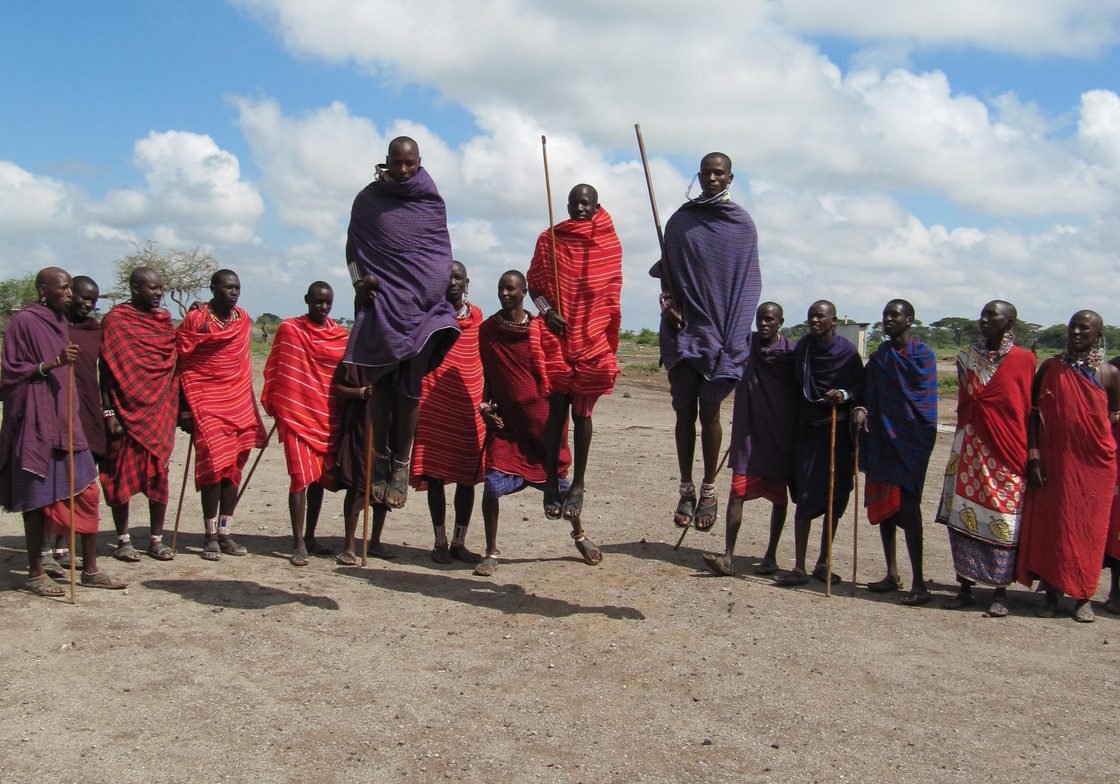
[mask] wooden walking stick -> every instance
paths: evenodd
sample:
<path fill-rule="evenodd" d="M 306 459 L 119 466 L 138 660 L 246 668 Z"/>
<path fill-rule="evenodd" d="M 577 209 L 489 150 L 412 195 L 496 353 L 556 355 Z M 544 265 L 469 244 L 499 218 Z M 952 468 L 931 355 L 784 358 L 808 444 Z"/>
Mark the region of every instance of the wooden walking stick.
<path fill-rule="evenodd" d="M 859 516 L 858 511 L 860 503 L 859 492 L 859 432 L 857 431 L 855 436 L 854 453 L 854 466 L 853 473 L 855 501 L 853 505 L 853 568 L 851 590 L 851 595 L 856 596 L 856 584 L 858 569 L 858 540 Z"/>
<path fill-rule="evenodd" d="M 832 404 L 831 412 L 829 471 L 829 479 L 826 527 L 827 525 L 827 545 L 825 587 L 825 597 L 831 597 L 833 533 L 833 524 L 835 477 L 835 453 L 837 422 L 838 415 L 836 406 Z"/>
<path fill-rule="evenodd" d="M 716 478 L 724 466 L 728 458 L 730 450 L 730 445 L 725 451 L 717 467 L 713 480 Z M 683 530 L 674 548 L 674 551 L 679 550 L 684 538 L 692 526 L 691 525 Z"/>
<path fill-rule="evenodd" d="M 262 457 L 265 450 L 270 442 L 272 436 L 277 430 L 278 423 L 274 421 L 273 425 L 266 437 L 266 443 L 259 450 L 254 462 L 240 487 L 235 500 L 235 507 L 239 503 L 242 496 L 247 488 L 252 477 Z"/>
<path fill-rule="evenodd" d="M 558 269 L 554 218 L 546 142 L 546 136 L 542 135 L 541 139 L 549 217 L 549 227 L 552 256 L 552 265 L 556 302 L 552 303 L 559 315 L 563 317 L 562 301 Z"/>
<path fill-rule="evenodd" d="M 188 445 L 188 450 L 185 463 L 184 472 L 176 514 L 173 532 L 171 548 L 174 554 L 177 554 L 177 538 L 187 483 L 194 446 L 194 434 L 192 427 L 192 431 Z"/>
<path fill-rule="evenodd" d="M 371 486 L 372 480 L 373 443 L 372 424 L 369 408 L 371 403 L 367 400 L 365 411 L 366 442 L 365 457 L 365 466 L 363 508 L 363 529 L 362 536 L 363 540 L 361 564 L 364 568 L 367 564 L 368 552 L 368 535 Z"/>
<path fill-rule="evenodd" d="M 669 271 L 668 261 L 666 257 L 664 235 L 658 212 L 648 160 L 640 125 L 636 123 L 635 128 L 640 154 L 642 161 L 650 202 L 661 254 L 661 259 L 660 263 L 663 283 L 674 304 L 677 304 L 674 287 Z"/>
<path fill-rule="evenodd" d="M 72 363 L 67 365 L 68 371 L 68 444 L 69 492 L 70 575 L 70 604 L 76 604 L 76 543 L 75 518 L 74 454 L 73 432 L 74 426 L 73 402 L 74 388 L 74 369 Z"/>

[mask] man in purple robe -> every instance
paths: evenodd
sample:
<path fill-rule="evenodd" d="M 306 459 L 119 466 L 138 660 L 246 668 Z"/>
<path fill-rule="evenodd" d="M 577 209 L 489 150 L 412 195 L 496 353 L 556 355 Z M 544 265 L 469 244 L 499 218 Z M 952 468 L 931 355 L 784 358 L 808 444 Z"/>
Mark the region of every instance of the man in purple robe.
<path fill-rule="evenodd" d="M 42 553 L 47 522 L 69 528 L 70 489 L 73 485 L 74 531 L 81 534 L 83 550 L 82 584 L 102 588 L 122 588 L 128 585 L 97 569 L 98 490 L 96 485 L 97 471 L 81 422 L 77 395 L 70 392 L 68 365 L 73 365 L 81 353 L 78 345 L 68 340 L 65 313 L 72 299 L 70 275 L 57 267 L 42 269 L 35 278 L 39 300 L 16 313 L 9 324 L 0 356 L 0 398 L 3 402 L 3 420 L 0 426 L 0 503 L 6 510 L 23 514 L 29 573 L 26 589 L 40 596 L 63 596 L 65 589 L 44 572 Z M 73 455 L 73 482 L 70 467 L 70 448 Z"/>
<path fill-rule="evenodd" d="M 373 388 L 370 406 L 374 455 L 372 501 L 394 508 L 403 506 L 407 497 L 410 457 L 417 419 L 422 377 L 438 365 L 459 335 L 455 309 L 445 297 L 453 263 L 444 202 L 428 172 L 423 169 L 417 143 L 409 137 L 398 137 L 389 144 L 386 163 L 378 168 L 378 178 L 359 193 L 354 202 L 346 247 L 347 263 L 356 291 L 356 316 L 343 361 L 360 367 L 362 384 Z"/>
<path fill-rule="evenodd" d="M 758 307 L 756 315 L 757 331 L 751 336 L 751 355 L 735 393 L 730 446 L 730 465 L 733 475 L 726 519 L 726 554 L 705 553 L 702 559 L 711 571 L 720 576 L 733 576 L 733 554 L 742 519 L 743 503 L 748 500 L 764 498 L 772 503 L 768 548 L 762 562 L 754 570 L 756 574 L 768 575 L 777 571 L 776 552 L 788 511 L 788 489 L 793 483 L 793 443 L 798 401 L 800 391 L 794 375 L 794 345 L 780 333 L 785 318 L 781 305 L 766 301 Z"/>
<path fill-rule="evenodd" d="M 797 343 L 794 359 L 795 376 L 801 388 L 794 445 L 795 519 L 795 569 L 775 579 L 780 586 L 801 586 L 809 581 L 811 575 L 806 569 L 806 555 L 812 519 L 827 514 L 829 498 L 831 422 L 835 410 L 837 423 L 834 452 L 833 500 L 831 525 L 833 534 L 849 500 L 853 477 L 853 440 L 849 419 L 851 408 L 862 403 L 865 378 L 864 366 L 857 348 L 844 337 L 836 334 L 836 311 L 833 303 L 821 299 L 810 306 L 807 316 L 808 334 Z M 834 585 L 840 578 L 826 569 L 829 528 L 823 528 L 821 549 L 812 577 L 821 581 L 831 580 Z"/>
<path fill-rule="evenodd" d="M 95 462 L 99 466 L 106 453 L 107 443 L 98 377 L 98 361 L 101 343 L 101 323 L 91 315 L 96 308 L 100 293 L 97 283 L 91 277 L 81 275 L 73 277 L 71 286 L 72 300 L 66 311 L 69 341 L 78 345 L 79 353 L 74 366 L 75 391 L 78 397 L 81 425 Z M 44 550 L 44 567 L 47 573 L 57 577 L 63 569 L 57 558 L 67 553 L 61 533 L 48 531 L 48 542 L 54 532 L 54 548 Z M 120 559 L 119 548 L 114 555 Z"/>
<path fill-rule="evenodd" d="M 746 210 L 728 199 L 733 177 L 731 160 L 727 155 L 713 151 L 701 160 L 698 176 L 702 195 L 683 204 L 665 225 L 664 260 L 654 265 L 649 274 L 661 279 L 660 361 L 668 370 L 672 403 L 676 416 L 675 437 L 680 476 L 680 499 L 673 519 L 677 526 L 709 530 L 715 523 L 718 505 L 714 483 L 722 439 L 720 405 L 741 378 L 749 356 L 751 323 L 762 290 L 755 224 Z M 697 417 L 700 421 L 704 474 L 698 500 L 693 475 Z"/>

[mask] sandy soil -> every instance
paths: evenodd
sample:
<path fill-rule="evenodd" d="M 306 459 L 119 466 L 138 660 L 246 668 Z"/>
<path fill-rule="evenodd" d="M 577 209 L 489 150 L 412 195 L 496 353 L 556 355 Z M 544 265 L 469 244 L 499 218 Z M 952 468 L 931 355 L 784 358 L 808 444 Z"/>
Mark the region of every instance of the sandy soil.
<path fill-rule="evenodd" d="M 599 407 L 585 522 L 607 555 L 599 568 L 582 565 L 562 523 L 543 520 L 539 493 L 525 492 L 502 504 L 502 565 L 494 579 L 476 578 L 463 565 L 439 566 L 430 561 L 431 529 L 422 495 L 391 515 L 385 537 L 400 557 L 349 570 L 319 557 L 306 569 L 290 567 L 283 451 L 270 446 L 242 503 L 236 526 L 252 555 L 211 564 L 199 559 L 201 523 L 197 495 L 187 497 L 176 561 L 104 565 L 133 584 L 124 594 L 80 589 L 77 607 L 10 589 L 0 592 L 4 696 L 0 706 L 0 742 L 7 751 L 0 779 L 6 782 L 372 781 L 577 782 L 787 781 L 792 782 L 1102 782 L 1115 780 L 1120 622 L 1102 612 L 1091 626 L 1033 617 L 1034 596 L 1018 588 L 1006 620 L 939 608 L 954 586 L 946 533 L 927 521 L 927 571 L 940 598 L 915 610 L 849 585 L 853 556 L 851 511 L 840 528 L 834 562 L 846 582 L 828 599 L 819 584 L 791 591 L 756 576 L 716 579 L 702 570 L 701 552 L 722 549 L 723 534 L 690 532 L 677 552 L 671 519 L 676 487 L 671 414 L 662 374 L 631 372 Z M 17 515 L 0 515 L 2 588 L 18 588 L 24 573 L 22 527 Z M 764 549 L 767 506 L 751 501 L 739 544 L 738 570 L 746 576 Z M 862 524 L 858 578 L 863 584 L 884 574 L 878 535 Z M 931 468 L 923 512 L 931 521 L 950 436 L 941 435 Z M 320 530 L 333 547 L 341 544 L 341 498 L 328 495 Z M 181 438 L 173 464 L 174 499 L 182 473 L 186 440 Z M 134 503 L 137 540 L 147 535 L 143 499 Z M 792 520 L 780 553 L 784 568 L 792 563 Z M 477 511 L 468 544 L 482 549 L 482 525 Z"/>

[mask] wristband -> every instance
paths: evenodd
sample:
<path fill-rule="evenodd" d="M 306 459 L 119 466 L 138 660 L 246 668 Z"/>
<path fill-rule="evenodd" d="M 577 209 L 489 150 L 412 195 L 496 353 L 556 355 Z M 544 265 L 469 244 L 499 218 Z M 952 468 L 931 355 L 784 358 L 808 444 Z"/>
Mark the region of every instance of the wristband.
<path fill-rule="evenodd" d="M 546 298 L 542 295 L 533 300 L 538 309 L 539 313 L 542 317 L 548 314 L 553 308 Z"/>
<path fill-rule="evenodd" d="M 1033 460 L 1040 460 L 1041 458 L 1040 450 L 1036 448 L 1031 448 L 1033 449 L 1028 449 L 1028 461 Z"/>
<path fill-rule="evenodd" d="M 111 408 L 107 408 L 102 410 L 103 418 L 106 419 L 117 416 L 117 412 Z"/>

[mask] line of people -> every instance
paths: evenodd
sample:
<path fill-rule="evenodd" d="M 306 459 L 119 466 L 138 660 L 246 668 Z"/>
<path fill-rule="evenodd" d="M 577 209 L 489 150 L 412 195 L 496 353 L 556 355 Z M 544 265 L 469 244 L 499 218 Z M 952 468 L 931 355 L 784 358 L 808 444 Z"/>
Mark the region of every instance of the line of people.
<path fill-rule="evenodd" d="M 1105 363 L 1102 348 L 1103 319 L 1094 311 L 1080 311 L 1070 318 L 1066 350 L 1035 368 L 1035 354 L 1014 345 L 1015 307 L 999 299 L 984 306 L 978 322 L 982 338 L 958 353 L 958 417 L 935 520 L 947 526 L 959 590 L 945 605 L 956 610 L 975 604 L 973 587 L 978 583 L 995 587 L 987 612 L 992 618 L 1008 615 L 1006 588 L 1017 580 L 1028 587 L 1037 581 L 1045 597 L 1036 612 L 1054 618 L 1063 594 L 1073 598 L 1072 617 L 1082 623 L 1095 619 L 1091 603 L 1103 566 L 1111 569 L 1111 583 L 1105 610 L 1120 614 L 1120 509 L 1116 455 L 1120 434 L 1120 357 Z M 896 556 L 897 531 L 902 530 L 911 567 L 911 586 L 900 598 L 903 605 L 921 606 L 932 598 L 924 579 L 921 498 L 937 426 L 937 366 L 934 352 L 911 335 L 914 307 L 903 299 L 888 301 L 881 318 L 886 339 L 863 365 L 853 344 L 835 332 L 835 306 L 826 300 L 813 303 L 807 314 L 808 335 L 794 345 L 781 335 L 782 307 L 770 301 L 758 307 L 749 363 L 736 392 L 730 452 L 733 474 L 723 554 L 705 553 L 704 564 L 717 575 L 734 576 L 733 557 L 745 500 L 765 499 L 771 502 L 769 542 L 754 574 L 773 575 L 778 586 L 799 586 L 812 580 L 840 582 L 826 567 L 830 538 L 826 526 L 814 570 L 806 571 L 806 552 L 811 520 L 831 513 L 833 537 L 853 491 L 855 454 L 866 480 L 863 502 L 868 522 L 879 527 L 887 574 L 866 586 L 877 594 L 903 591 Z M 791 497 L 795 504 L 795 566 L 778 575 L 777 551 Z"/>
<path fill-rule="evenodd" d="M 306 314 L 279 325 L 266 366 L 261 405 L 274 422 L 288 467 L 293 566 L 330 552 L 315 536 L 325 490 L 344 490 L 345 544 L 337 563 L 358 565 L 357 523 L 364 510 L 372 508 L 372 534 L 364 544 L 374 556 L 392 556 L 379 540 L 389 511 L 404 506 L 410 489 L 426 490 L 434 532 L 433 561 L 471 563 L 479 576 L 497 571 L 499 498 L 530 486 L 542 490 L 544 517 L 567 520 L 581 558 L 595 566 L 603 557 L 582 526 L 594 404 L 615 386 L 620 316 L 622 246 L 593 186 L 580 183 L 568 193 L 568 220 L 541 232 L 527 275 L 511 269 L 498 282 L 499 311 L 488 318 L 468 300 L 468 270 L 452 259 L 445 206 L 412 139 L 399 136 L 352 209 L 345 256 L 354 286 L 355 325 L 349 333 L 329 318 L 335 294 L 325 281 L 310 284 Z M 666 224 L 662 257 L 650 272 L 661 284 L 660 356 L 668 371 L 680 480 L 674 523 L 709 531 L 716 523 L 722 401 L 735 392 L 730 449 L 732 476 L 724 552 L 703 557 L 712 572 L 730 576 L 745 500 L 764 498 L 772 503 L 769 544 L 756 573 L 774 575 L 779 586 L 841 580 L 829 570 L 829 543 L 849 502 L 856 465 L 866 473 L 866 516 L 881 532 L 887 575 L 867 587 L 882 593 L 902 590 L 895 553 L 898 528 L 902 529 L 913 576 L 903 604 L 926 604 L 920 500 L 936 435 L 937 377 L 934 353 L 910 335 L 915 310 L 906 300 L 891 300 L 882 312 L 886 340 L 864 365 L 854 345 L 836 333 L 836 306 L 823 299 L 808 308 L 807 335 L 794 346 L 781 333 L 784 315 L 778 303 L 762 303 L 756 227 L 747 212 L 730 200 L 733 164 L 724 153 L 709 153 L 697 173 L 701 194 L 685 203 Z M 205 560 L 247 554 L 231 533 L 248 457 L 269 441 L 252 389 L 249 315 L 237 305 L 241 280 L 229 269 L 213 274 L 210 301 L 193 307 L 177 330 L 162 306 L 162 282 L 151 268 L 132 272 L 129 298 L 99 322 L 90 317 L 99 295 L 94 281 L 49 267 L 36 278 L 40 301 L 13 316 L 3 350 L 0 505 L 25 515 L 30 591 L 59 596 L 61 566 L 50 546 L 50 530 L 69 528 L 66 413 L 74 411 L 75 529 L 83 534 L 85 585 L 124 587 L 96 567 L 97 467 L 116 529 L 118 560 L 140 560 L 129 534 L 129 499 L 140 493 L 149 498 L 150 537 L 143 550 L 160 561 L 175 557 L 163 536 L 175 424 L 190 435 L 203 520 Z M 1006 585 L 1043 579 L 1047 598 L 1040 611 L 1053 615 L 1063 592 L 1074 597 L 1077 620 L 1092 620 L 1090 603 L 1106 545 L 1111 558 L 1120 558 L 1119 531 L 1107 532 L 1117 464 L 1110 427 L 1120 415 L 1120 373 L 1100 357 L 1101 318 L 1088 310 L 1074 315 L 1067 352 L 1034 372 L 1034 355 L 1013 345 L 1014 307 L 995 300 L 981 313 L 982 342 L 961 352 L 958 427 L 937 519 L 948 526 L 960 589 L 948 606 L 969 606 L 975 582 L 997 586 L 988 613 L 1006 615 Z M 795 503 L 795 564 L 778 575 L 777 550 L 791 496 Z M 466 548 L 466 535 L 480 481 L 487 551 L 480 555 Z M 806 561 L 812 521 L 823 517 L 822 547 L 812 571 Z M 698 421 L 704 474 L 698 490 L 692 478 Z M 454 484 L 452 536 L 447 535 L 447 484 Z M 1115 567 L 1108 609 L 1120 609 Z M 66 367 L 73 365 L 76 393 L 68 392 Z M 539 315 L 524 309 L 529 295 Z"/>

